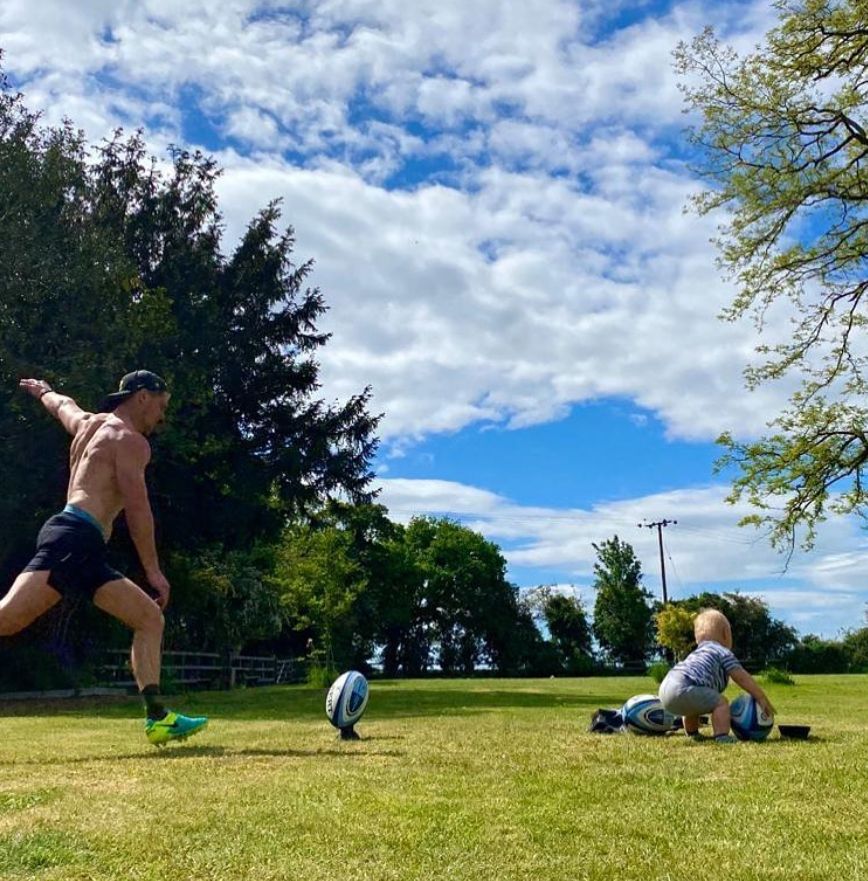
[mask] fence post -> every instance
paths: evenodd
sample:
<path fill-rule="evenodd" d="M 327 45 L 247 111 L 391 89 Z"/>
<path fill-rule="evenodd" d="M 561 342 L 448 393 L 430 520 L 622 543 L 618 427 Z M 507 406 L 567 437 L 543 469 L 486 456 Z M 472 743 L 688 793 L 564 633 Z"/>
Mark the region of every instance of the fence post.
<path fill-rule="evenodd" d="M 222 672 L 221 676 L 222 682 L 222 687 L 226 689 L 232 689 L 234 685 L 233 652 L 230 648 L 224 648 L 221 653 L 222 655 Z"/>

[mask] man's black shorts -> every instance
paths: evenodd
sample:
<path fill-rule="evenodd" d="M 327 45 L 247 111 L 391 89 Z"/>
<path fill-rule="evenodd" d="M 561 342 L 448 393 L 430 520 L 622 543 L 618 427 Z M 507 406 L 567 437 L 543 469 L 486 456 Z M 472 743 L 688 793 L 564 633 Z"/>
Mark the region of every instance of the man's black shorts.
<path fill-rule="evenodd" d="M 82 594 L 91 599 L 96 591 L 105 583 L 122 578 L 121 574 L 106 564 L 107 550 L 102 534 L 95 526 L 73 514 L 62 512 L 49 518 L 38 533 L 36 554 L 23 571 L 49 571 L 48 584 L 62 594 Z"/>

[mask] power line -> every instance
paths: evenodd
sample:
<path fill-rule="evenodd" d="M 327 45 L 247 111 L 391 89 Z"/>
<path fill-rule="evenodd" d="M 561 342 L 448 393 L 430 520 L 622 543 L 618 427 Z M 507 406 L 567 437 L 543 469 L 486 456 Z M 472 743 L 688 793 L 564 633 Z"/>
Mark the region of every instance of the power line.
<path fill-rule="evenodd" d="M 680 575 L 671 552 L 671 550 L 667 549 L 667 555 L 676 579 L 678 586 L 683 590 L 684 586 L 684 582 Z"/>
<path fill-rule="evenodd" d="M 662 533 L 663 528 L 670 525 L 677 525 L 678 520 L 670 520 L 664 519 L 660 521 L 648 522 L 637 524 L 638 528 L 656 528 L 658 533 L 659 552 L 661 572 L 663 601 L 664 605 L 668 603 L 667 587 L 666 580 Z"/>
<path fill-rule="evenodd" d="M 742 539 L 699 527 L 688 526 L 682 524 L 682 530 L 688 532 L 694 533 L 702 536 L 706 536 L 716 541 L 742 545 L 747 546 L 752 546 L 766 540 L 762 535 L 752 539 L 746 538 Z"/>

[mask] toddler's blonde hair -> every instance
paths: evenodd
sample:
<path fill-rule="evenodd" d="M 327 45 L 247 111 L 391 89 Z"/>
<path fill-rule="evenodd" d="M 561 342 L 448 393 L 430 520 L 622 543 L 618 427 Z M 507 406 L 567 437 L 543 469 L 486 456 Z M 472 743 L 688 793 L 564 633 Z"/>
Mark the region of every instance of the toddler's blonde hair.
<path fill-rule="evenodd" d="M 716 609 L 707 608 L 700 610 L 694 621 L 694 633 L 697 644 L 704 640 L 712 640 L 720 643 L 725 646 L 730 647 L 732 642 L 731 627 L 729 622 L 725 615 Z"/>

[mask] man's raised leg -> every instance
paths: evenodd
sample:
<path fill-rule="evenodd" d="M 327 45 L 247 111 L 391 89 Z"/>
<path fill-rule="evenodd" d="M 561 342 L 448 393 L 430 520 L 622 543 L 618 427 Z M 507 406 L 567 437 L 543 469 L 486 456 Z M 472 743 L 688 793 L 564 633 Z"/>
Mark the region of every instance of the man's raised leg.
<path fill-rule="evenodd" d="M 203 729 L 207 723 L 206 717 L 188 717 L 166 710 L 159 695 L 162 642 L 164 623 L 162 612 L 154 600 L 133 582 L 126 578 L 114 580 L 103 585 L 94 594 L 94 602 L 96 606 L 121 621 L 133 630 L 131 657 L 133 673 L 146 707 L 146 733 L 150 742 L 159 745 L 175 739 L 183 739 Z"/>
<path fill-rule="evenodd" d="M 0 601 L 0 636 L 11 636 L 23 630 L 39 617 L 51 608 L 61 599 L 61 595 L 48 584 L 49 571 L 23 571 L 16 579 L 9 591 Z"/>

